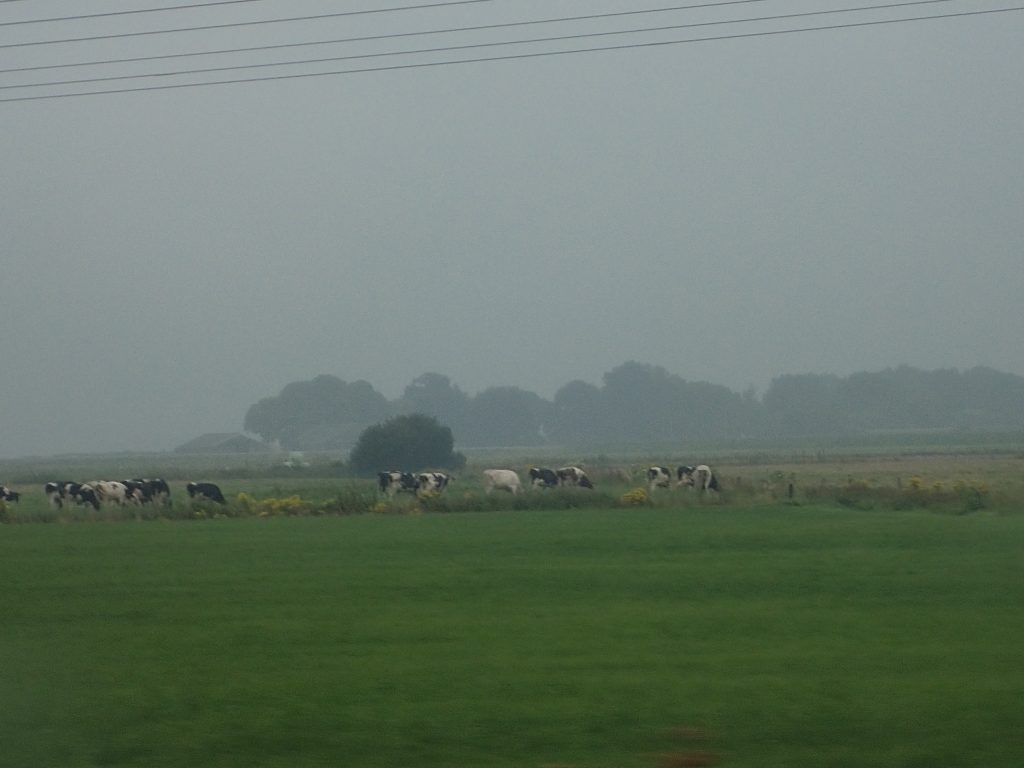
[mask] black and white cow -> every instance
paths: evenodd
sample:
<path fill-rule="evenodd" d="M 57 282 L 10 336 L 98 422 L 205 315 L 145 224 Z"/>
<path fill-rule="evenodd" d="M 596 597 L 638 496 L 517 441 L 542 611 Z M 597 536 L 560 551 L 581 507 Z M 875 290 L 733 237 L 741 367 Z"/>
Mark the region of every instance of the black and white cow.
<path fill-rule="evenodd" d="M 4 485 L 0 485 L 0 500 L 14 502 L 20 502 L 20 493 L 15 491 Z"/>
<path fill-rule="evenodd" d="M 153 503 L 163 506 L 171 504 L 169 484 L 162 478 L 142 479 L 143 484 L 148 485 L 149 494 Z"/>
<path fill-rule="evenodd" d="M 416 493 L 418 489 L 418 480 L 416 476 L 411 473 L 397 471 L 393 471 L 378 472 L 378 484 L 380 492 L 389 497 L 393 497 L 398 492 Z"/>
<path fill-rule="evenodd" d="M 128 499 L 136 504 L 153 504 L 163 506 L 169 502 L 170 490 L 166 481 L 160 478 L 151 479 L 143 478 L 135 478 L 121 481 L 126 486 Z"/>
<path fill-rule="evenodd" d="M 57 482 L 47 482 L 44 486 L 44 493 L 48 500 L 52 508 L 56 509 L 62 506 L 61 490 L 61 484 Z"/>
<path fill-rule="evenodd" d="M 49 482 L 44 485 L 44 491 L 48 498 L 52 507 L 58 509 L 71 504 L 82 505 L 88 504 L 98 510 L 100 506 L 100 501 L 92 487 L 88 484 L 82 484 L 70 481 Z"/>
<path fill-rule="evenodd" d="M 188 482 L 186 489 L 190 499 L 201 500 L 208 500 L 224 505 L 226 501 L 220 489 L 216 484 L 205 482 Z"/>
<path fill-rule="evenodd" d="M 439 472 L 422 472 L 417 477 L 417 493 L 439 493 L 443 491 L 451 481 L 451 476 L 445 473 Z"/>
<path fill-rule="evenodd" d="M 71 484 L 76 487 L 69 489 L 68 495 L 77 505 L 90 505 L 96 510 L 100 510 L 100 499 L 93 487 L 87 483 L 81 484 Z"/>
<path fill-rule="evenodd" d="M 669 468 L 662 466 L 650 466 L 646 472 L 649 488 L 649 492 L 653 493 L 656 488 L 670 488 L 672 476 Z"/>
<path fill-rule="evenodd" d="M 559 484 L 559 478 L 555 471 L 548 468 L 540 467 L 532 467 L 528 470 L 532 488 L 548 488 L 557 487 Z"/>
<path fill-rule="evenodd" d="M 677 470 L 678 486 L 684 486 L 693 487 L 703 492 L 709 490 L 719 491 L 719 484 L 717 478 L 708 465 L 701 464 L 696 466 L 679 466 Z"/>
<path fill-rule="evenodd" d="M 65 489 L 78 484 L 68 481 L 55 482 L 47 482 L 44 486 L 44 493 L 47 497 L 52 508 L 59 509 L 63 507 L 69 500 L 69 496 Z"/>
<path fill-rule="evenodd" d="M 94 481 L 88 484 L 93 490 L 97 498 L 101 502 L 122 506 L 128 501 L 128 488 L 124 483 L 117 481 Z"/>
<path fill-rule="evenodd" d="M 556 473 L 560 485 L 578 487 L 588 488 L 592 489 L 594 486 L 582 468 L 572 466 L 557 468 Z"/>
<path fill-rule="evenodd" d="M 153 502 L 149 487 L 141 479 L 126 479 L 121 481 L 126 488 L 127 500 L 135 504 L 142 505 Z"/>
<path fill-rule="evenodd" d="M 493 490 L 505 490 L 517 496 L 521 488 L 521 484 L 519 476 L 514 470 L 504 469 L 487 469 L 483 471 L 484 479 L 484 490 L 485 494 L 489 494 Z"/>

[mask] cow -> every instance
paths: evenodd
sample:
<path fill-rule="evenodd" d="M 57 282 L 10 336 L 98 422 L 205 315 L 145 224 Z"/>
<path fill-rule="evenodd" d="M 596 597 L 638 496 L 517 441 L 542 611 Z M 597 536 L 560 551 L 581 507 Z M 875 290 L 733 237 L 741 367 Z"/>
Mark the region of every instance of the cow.
<path fill-rule="evenodd" d="M 703 492 L 709 490 L 719 491 L 719 484 L 717 478 L 708 465 L 700 464 L 702 465 L 692 466 L 685 465 L 677 467 L 678 486 L 683 486 L 694 487 Z"/>
<path fill-rule="evenodd" d="M 148 485 L 139 479 L 125 479 L 120 482 L 126 487 L 126 497 L 128 501 L 140 505 L 146 504 L 152 502 L 152 497 Z"/>
<path fill-rule="evenodd" d="M 16 502 L 20 502 L 20 493 L 15 491 L 4 485 L 0 485 L 0 500 L 5 501 Z"/>
<path fill-rule="evenodd" d="M 162 478 L 155 478 L 151 479 L 143 479 L 142 483 L 148 487 L 150 497 L 153 502 L 162 506 L 171 502 L 170 497 L 170 489 L 168 483 Z"/>
<path fill-rule="evenodd" d="M 213 483 L 203 482 L 188 482 L 186 489 L 190 499 L 203 500 L 209 500 L 224 505 L 226 501 L 219 487 Z"/>
<path fill-rule="evenodd" d="M 70 488 L 66 489 L 68 491 L 67 495 L 78 505 L 91 505 L 96 510 L 100 510 L 100 499 L 95 490 L 89 483 L 82 484 L 72 483 Z"/>
<path fill-rule="evenodd" d="M 663 466 L 652 466 L 647 469 L 646 475 L 648 482 L 649 492 L 653 493 L 656 488 L 669 488 L 671 485 L 672 474 L 668 468 Z"/>
<path fill-rule="evenodd" d="M 416 493 L 418 489 L 418 482 L 416 476 L 410 473 L 397 471 L 378 472 L 378 484 L 380 492 L 389 497 L 393 497 L 397 493 L 401 492 Z"/>
<path fill-rule="evenodd" d="M 515 471 L 507 469 L 487 469 L 483 471 L 484 479 L 484 490 L 485 494 L 489 494 L 493 490 L 505 490 L 517 496 L 521 488 L 521 483 L 518 475 Z"/>
<path fill-rule="evenodd" d="M 153 479 L 139 478 L 120 481 L 126 486 L 128 499 L 140 505 L 150 503 L 162 506 L 169 501 L 170 490 L 166 481 L 160 478 Z"/>
<path fill-rule="evenodd" d="M 98 510 L 101 504 L 94 489 L 88 484 L 81 484 L 69 481 L 49 482 L 44 485 L 44 490 L 53 508 L 59 509 L 72 503 L 79 505 L 89 504 Z"/>
<path fill-rule="evenodd" d="M 95 481 L 88 484 L 94 491 L 96 496 L 100 502 L 105 502 L 122 506 L 128 501 L 128 489 L 126 485 L 118 481 Z"/>
<path fill-rule="evenodd" d="M 444 490 L 452 479 L 450 475 L 440 472 L 423 472 L 418 475 L 416 479 L 417 484 L 416 489 L 417 494 L 424 493 L 439 493 Z"/>
<path fill-rule="evenodd" d="M 44 493 L 53 509 L 60 509 L 63 505 L 63 497 L 61 489 L 64 484 L 57 482 L 47 482 L 44 486 Z"/>
<path fill-rule="evenodd" d="M 71 481 L 52 482 L 47 482 L 44 486 L 44 493 L 47 497 L 52 508 L 55 509 L 60 509 L 74 500 L 74 497 L 81 485 Z"/>
<path fill-rule="evenodd" d="M 531 482 L 531 486 L 535 488 L 551 488 L 559 485 L 559 478 L 555 471 L 548 468 L 538 467 L 531 467 L 529 470 L 529 475 Z"/>
<path fill-rule="evenodd" d="M 592 489 L 594 486 L 582 468 L 572 466 L 557 468 L 556 473 L 560 485 L 565 486 L 581 487 Z"/>

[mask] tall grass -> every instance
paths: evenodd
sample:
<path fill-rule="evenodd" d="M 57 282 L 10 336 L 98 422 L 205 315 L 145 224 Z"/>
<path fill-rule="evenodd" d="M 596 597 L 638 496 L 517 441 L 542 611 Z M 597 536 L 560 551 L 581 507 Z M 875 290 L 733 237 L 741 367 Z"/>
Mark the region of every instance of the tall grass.
<path fill-rule="evenodd" d="M 0 480 L 22 493 L 21 502 L 0 507 L 0 522 L 60 522 L 303 515 L 404 514 L 427 512 L 518 511 L 531 509 L 700 507 L 709 505 L 756 506 L 781 502 L 795 505 L 828 503 L 847 508 L 887 510 L 922 508 L 935 512 L 960 514 L 985 510 L 1011 514 L 1024 508 L 1024 458 L 1003 455 L 973 456 L 954 455 L 847 457 L 836 461 L 753 463 L 724 462 L 713 465 L 722 485 L 722 494 L 706 496 L 680 489 L 647 491 L 644 471 L 651 463 L 675 464 L 682 456 L 626 462 L 602 456 L 584 463 L 595 482 L 596 490 L 529 491 L 517 497 L 500 492 L 484 495 L 480 471 L 492 463 L 469 465 L 442 496 L 417 501 L 404 494 L 390 501 L 378 493 L 374 481 L 296 472 L 269 467 L 243 475 L 213 463 L 192 467 L 192 474 L 170 481 L 174 503 L 166 507 L 105 507 L 99 512 L 86 507 L 52 510 L 42 492 L 42 480 L 24 480 L 24 474 L 0 475 Z M 151 466 L 152 472 L 140 471 L 140 463 L 121 456 L 117 467 L 94 466 L 87 472 L 76 465 L 59 465 L 37 470 L 40 479 L 165 475 L 164 468 Z M 187 479 L 216 480 L 230 502 L 225 506 L 189 503 L 184 487 Z M 513 467 L 525 478 L 527 465 L 507 463 Z M 552 463 L 570 460 L 564 454 Z"/>

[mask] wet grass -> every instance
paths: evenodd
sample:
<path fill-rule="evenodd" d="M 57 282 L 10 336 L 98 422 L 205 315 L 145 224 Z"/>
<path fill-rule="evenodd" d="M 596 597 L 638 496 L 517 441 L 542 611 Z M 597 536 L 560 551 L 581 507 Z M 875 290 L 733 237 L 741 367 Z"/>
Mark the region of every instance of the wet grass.
<path fill-rule="evenodd" d="M 572 766 L 576 768 L 682 765 L 704 753 L 730 766 L 1017 766 L 1024 737 L 1019 714 L 1024 685 L 1020 639 L 1024 633 L 1024 516 L 983 513 L 960 516 L 808 506 L 714 507 L 540 511 L 0 526 L 0 699 L 7 705 L 0 726 L 0 766 Z"/>

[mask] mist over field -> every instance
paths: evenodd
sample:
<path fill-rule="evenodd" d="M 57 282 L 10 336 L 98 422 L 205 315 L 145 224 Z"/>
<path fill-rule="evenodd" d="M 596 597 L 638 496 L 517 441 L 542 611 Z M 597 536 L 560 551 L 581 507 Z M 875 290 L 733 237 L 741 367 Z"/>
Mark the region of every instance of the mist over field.
<path fill-rule="evenodd" d="M 367 383 L 391 401 L 424 372 L 441 372 L 471 397 L 498 385 L 518 387 L 548 401 L 573 380 L 601 388 L 604 375 L 627 361 L 641 361 L 684 379 L 763 397 L 781 376 L 840 377 L 910 366 L 924 371 L 989 369 L 1024 376 L 1024 314 L 1019 307 L 1024 241 L 1020 76 L 1024 16 L 989 0 L 967 0 L 770 21 L 741 21 L 854 7 L 837 1 L 771 0 L 647 14 L 624 0 L 487 2 L 340 16 L 357 5 L 308 0 L 126 14 L 139 4 L 56 1 L 45 4 L 0 3 L 5 61 L 0 77 L 1 243 L 4 287 L 0 313 L 0 456 L 171 449 L 202 433 L 239 431 L 252 404 L 322 374 Z M 409 51 L 559 36 L 563 41 L 413 54 Z M 261 69 L 117 80 L 111 78 L 255 64 Z M 196 88 L 181 84 L 288 74 L 317 75 Z M 273 62 L 358 55 L 375 57 L 271 68 Z M 377 39 L 288 49 L 269 47 L 357 37 Z M 610 46 L 620 49 L 522 58 L 501 57 Z M 325 15 L 331 18 L 255 24 L 251 21 Z M 584 34 L 676 27 L 584 39 Z M 440 62 L 489 57 L 499 60 L 449 66 Z M 190 55 L 244 47 L 246 53 Z"/>

